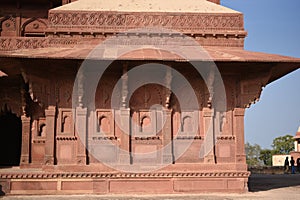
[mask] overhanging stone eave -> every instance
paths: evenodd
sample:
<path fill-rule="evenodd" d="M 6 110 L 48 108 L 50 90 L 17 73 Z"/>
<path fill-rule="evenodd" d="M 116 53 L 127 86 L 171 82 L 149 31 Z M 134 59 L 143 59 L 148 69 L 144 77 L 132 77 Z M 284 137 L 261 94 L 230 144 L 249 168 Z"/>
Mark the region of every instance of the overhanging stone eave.
<path fill-rule="evenodd" d="M 49 48 L 23 49 L 8 51 L 0 51 L 0 58 L 13 58 L 44 59 L 58 59 L 81 60 L 87 59 L 96 60 L 131 60 L 135 61 L 140 60 L 147 60 L 151 61 L 155 60 L 162 61 L 193 62 L 200 61 L 205 61 L 222 63 L 251 64 L 272 64 L 272 65 L 280 68 L 289 65 L 293 65 L 293 68 L 299 68 L 300 62 L 300 58 L 289 57 L 280 55 L 256 52 L 252 52 L 248 51 L 238 48 L 208 47 L 203 47 L 204 55 L 198 58 L 193 54 L 193 58 L 184 58 L 179 55 L 173 54 L 175 53 L 164 54 L 165 50 L 155 49 L 148 49 L 144 53 L 143 50 L 134 51 L 130 51 L 125 54 L 119 54 L 122 56 L 108 55 L 104 55 L 105 53 L 102 48 L 100 52 L 96 57 L 91 54 L 95 49 L 91 48 L 84 48 L 76 47 L 74 48 Z"/>
<path fill-rule="evenodd" d="M 295 62 L 291 63 L 276 63 L 271 72 L 269 80 L 267 84 L 269 84 L 290 73 L 298 69 L 300 69 L 300 62 Z"/>

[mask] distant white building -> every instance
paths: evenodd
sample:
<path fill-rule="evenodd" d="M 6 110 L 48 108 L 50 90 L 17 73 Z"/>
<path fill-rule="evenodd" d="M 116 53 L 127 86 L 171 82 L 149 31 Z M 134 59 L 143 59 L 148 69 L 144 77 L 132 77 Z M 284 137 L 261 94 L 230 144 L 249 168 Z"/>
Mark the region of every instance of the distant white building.
<path fill-rule="evenodd" d="M 294 143 L 294 151 L 292 151 L 291 150 L 290 155 L 273 155 L 272 158 L 272 166 L 284 166 L 284 162 L 286 157 L 288 157 L 289 161 L 289 165 L 290 165 L 290 161 L 292 156 L 295 161 L 295 165 L 297 165 L 296 162 L 297 159 L 300 158 L 300 125 L 298 129 L 298 130 L 293 138 L 295 140 Z"/>
<path fill-rule="evenodd" d="M 300 152 L 300 125 L 296 134 L 296 136 L 294 136 L 295 141 L 294 142 L 294 151 L 296 152 Z"/>
<path fill-rule="evenodd" d="M 298 130 L 295 136 L 294 137 L 294 151 L 293 151 L 290 153 L 293 158 L 294 158 L 295 162 L 296 162 L 299 157 L 300 159 L 300 125 L 298 129 Z M 296 163 L 295 165 L 297 165 Z"/>
<path fill-rule="evenodd" d="M 291 160 L 291 155 L 273 155 L 272 158 L 272 166 L 284 166 L 284 163 L 287 156 L 289 161 Z M 290 166 L 290 161 L 289 164 Z"/>

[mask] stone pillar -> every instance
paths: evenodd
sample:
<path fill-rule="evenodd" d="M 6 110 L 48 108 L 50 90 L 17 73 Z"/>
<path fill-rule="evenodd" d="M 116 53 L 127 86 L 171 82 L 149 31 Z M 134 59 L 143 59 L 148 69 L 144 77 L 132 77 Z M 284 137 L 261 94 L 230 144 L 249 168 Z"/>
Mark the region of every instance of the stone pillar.
<path fill-rule="evenodd" d="M 122 164 L 129 165 L 130 163 L 130 109 L 128 108 L 121 108 L 117 117 L 117 121 L 119 126 L 122 126 L 120 127 L 119 127 L 121 131 L 121 140 L 120 149 L 119 160 L 120 164 Z"/>
<path fill-rule="evenodd" d="M 129 165 L 131 160 L 130 155 L 131 157 L 131 152 L 130 145 L 131 147 L 130 141 L 131 143 L 130 136 L 130 130 L 130 125 L 131 121 L 130 114 L 130 107 L 129 109 L 127 105 L 128 87 L 128 78 L 127 71 L 128 63 L 124 63 L 122 67 L 123 67 L 122 84 L 122 92 L 121 107 L 118 114 L 117 115 L 117 120 L 119 127 L 121 131 L 121 142 L 120 146 L 119 163 L 122 164 Z"/>
<path fill-rule="evenodd" d="M 45 151 L 45 162 L 44 160 L 45 165 L 54 165 L 55 163 L 55 127 L 56 107 L 54 106 L 49 106 L 48 109 L 45 110 L 46 120 L 46 132 Z"/>
<path fill-rule="evenodd" d="M 77 139 L 77 164 L 84 165 L 87 163 L 86 148 L 87 129 L 87 108 L 76 107 L 76 116 L 75 129 L 77 136 L 80 136 Z"/>
<path fill-rule="evenodd" d="M 205 134 L 203 146 L 204 154 L 204 162 L 207 163 L 215 163 L 215 139 L 214 136 L 215 138 L 214 130 L 215 132 L 214 121 L 214 109 L 207 108 L 203 108 L 204 127 Z"/>
<path fill-rule="evenodd" d="M 236 138 L 236 163 L 245 164 L 246 164 L 246 158 L 244 144 L 244 120 L 245 108 L 235 108 L 234 111 L 234 115 L 233 126 L 234 134 Z"/>
<path fill-rule="evenodd" d="M 30 123 L 30 119 L 28 116 L 27 118 L 25 114 L 21 116 L 22 126 L 22 139 L 21 154 L 20 165 L 24 165 L 29 164 L 30 160 L 30 134 L 31 130 Z"/>
<path fill-rule="evenodd" d="M 171 145 L 172 139 L 172 129 L 171 120 L 172 114 L 171 116 L 172 111 L 168 110 L 164 110 L 165 116 L 162 116 L 162 118 L 165 118 L 165 123 L 163 127 L 163 163 L 166 164 L 166 163 L 170 164 L 173 162 L 172 147 L 172 143 Z"/>

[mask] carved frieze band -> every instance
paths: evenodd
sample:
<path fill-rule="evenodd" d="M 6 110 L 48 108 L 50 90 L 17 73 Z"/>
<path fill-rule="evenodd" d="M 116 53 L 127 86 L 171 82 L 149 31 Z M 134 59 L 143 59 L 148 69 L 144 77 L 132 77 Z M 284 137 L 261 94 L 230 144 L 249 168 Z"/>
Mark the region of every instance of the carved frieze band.
<path fill-rule="evenodd" d="M 78 43 L 78 40 L 74 39 L 58 38 L 25 38 L 27 37 L 21 38 L 22 37 L 17 38 L 5 37 L 0 37 L 0 51 L 8 51 L 20 49 L 30 49 L 43 48 L 51 46 L 63 46 L 67 45 L 68 47 L 72 47 Z"/>
<path fill-rule="evenodd" d="M 49 16 L 49 22 L 50 28 L 66 28 L 75 27 L 79 28 L 81 27 L 94 29 L 96 28 L 120 30 L 127 30 L 132 28 L 151 27 L 161 27 L 179 30 L 208 30 L 212 29 L 229 30 L 243 30 L 243 16 L 240 14 L 187 14 L 181 15 L 169 13 L 146 13 L 142 14 L 138 13 L 127 13 L 119 14 L 107 12 L 73 12 L 75 11 L 64 13 L 65 12 L 50 11 Z"/>
<path fill-rule="evenodd" d="M 56 138 L 57 140 L 66 141 L 72 141 L 77 140 L 77 137 L 75 136 L 57 136 Z"/>
<path fill-rule="evenodd" d="M 36 144 L 44 144 L 45 143 L 45 139 L 34 139 L 32 142 Z"/>
<path fill-rule="evenodd" d="M 179 140 L 204 140 L 204 137 L 198 136 L 177 136 L 176 139 Z"/>
<path fill-rule="evenodd" d="M 165 172 L 167 173 L 6 173 L 0 174 L 0 178 L 3 179 L 48 179 L 53 178 L 51 179 L 60 178 L 109 178 L 113 179 L 128 178 L 155 178 L 159 177 L 164 178 L 174 178 L 189 177 L 193 178 L 202 177 L 229 177 L 248 178 L 251 172 L 185 172 L 181 173 L 175 172 L 169 172 L 171 173 Z"/>
<path fill-rule="evenodd" d="M 116 140 L 119 139 L 115 136 L 112 136 L 110 137 L 107 136 L 103 137 L 92 137 L 92 140 Z"/>
<path fill-rule="evenodd" d="M 220 140 L 235 140 L 235 136 L 229 135 L 227 136 L 218 136 L 217 139 Z"/>
<path fill-rule="evenodd" d="M 31 48 L 29 49 L 38 48 L 42 48 L 47 47 L 47 43 L 48 43 L 46 39 L 42 39 L 26 38 L 0 38 L 0 50 L 11 50 L 24 48 L 26 49 Z"/>
<path fill-rule="evenodd" d="M 160 137 L 158 136 L 154 136 L 150 137 L 134 137 L 135 140 L 160 140 Z"/>

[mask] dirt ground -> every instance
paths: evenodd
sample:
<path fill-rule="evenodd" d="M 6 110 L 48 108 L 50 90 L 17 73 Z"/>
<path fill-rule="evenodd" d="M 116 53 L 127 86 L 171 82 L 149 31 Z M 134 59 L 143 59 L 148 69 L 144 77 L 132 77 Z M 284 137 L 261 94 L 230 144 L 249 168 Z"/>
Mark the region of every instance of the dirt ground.
<path fill-rule="evenodd" d="M 179 200 L 183 199 L 196 200 L 235 200 L 239 199 L 246 200 L 256 199 L 269 200 L 267 199 L 273 200 L 280 199 L 289 200 L 289 199 L 293 200 L 300 199 L 300 174 L 287 174 L 273 175 L 253 174 L 249 179 L 249 192 L 241 194 L 228 194 L 224 193 L 204 194 L 197 194 L 187 195 L 183 194 L 169 195 L 65 195 L 25 196 L 4 196 L 0 197 L 1 199 L 6 200 L 36 200 L 40 199 L 45 200 L 65 200 L 69 199 L 76 200 L 122 200 L 120 199 L 129 200 L 162 200 L 160 199 L 169 200 Z"/>

